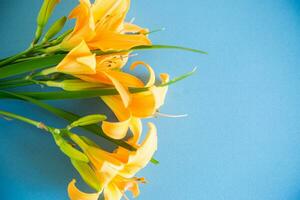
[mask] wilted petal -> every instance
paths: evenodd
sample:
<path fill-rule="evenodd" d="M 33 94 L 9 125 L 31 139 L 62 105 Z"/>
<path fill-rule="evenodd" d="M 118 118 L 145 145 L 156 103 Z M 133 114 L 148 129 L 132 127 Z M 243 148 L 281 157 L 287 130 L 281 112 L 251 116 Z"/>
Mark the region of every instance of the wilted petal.
<path fill-rule="evenodd" d="M 75 186 L 76 180 L 74 179 L 69 183 L 68 188 L 68 193 L 70 200 L 98 200 L 100 193 L 90 193 L 90 194 L 82 192 Z"/>

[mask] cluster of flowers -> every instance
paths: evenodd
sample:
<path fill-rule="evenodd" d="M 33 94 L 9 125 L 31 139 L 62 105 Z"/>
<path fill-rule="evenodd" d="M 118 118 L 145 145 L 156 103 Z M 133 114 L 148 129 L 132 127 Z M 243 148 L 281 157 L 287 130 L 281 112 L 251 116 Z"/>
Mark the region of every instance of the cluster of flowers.
<path fill-rule="evenodd" d="M 144 178 L 136 178 L 135 174 L 149 162 L 157 148 L 157 141 L 156 128 L 153 123 L 148 123 L 149 131 L 145 140 L 141 144 L 139 141 L 142 131 L 142 127 L 141 118 L 151 117 L 163 103 L 167 90 L 167 86 L 163 87 L 158 87 L 154 86 L 155 80 L 155 74 L 152 68 L 147 64 L 143 62 L 134 62 L 129 69 L 133 70 L 137 65 L 143 65 L 149 70 L 149 81 L 145 84 L 138 78 L 128 73 L 123 72 L 122 68 L 126 63 L 129 56 L 129 52 L 124 52 L 98 56 L 91 51 L 96 50 L 106 51 L 113 50 L 129 50 L 136 46 L 147 45 L 151 45 L 151 41 L 147 37 L 148 30 L 124 21 L 130 4 L 130 0 L 97 0 L 93 5 L 87 0 L 81 0 L 79 5 L 72 11 L 69 17 L 77 20 L 74 30 L 60 43 L 58 48 L 67 49 L 72 49 L 66 56 L 51 72 L 57 72 L 70 74 L 86 82 L 83 87 L 88 88 L 113 86 L 118 91 L 119 95 L 101 97 L 104 102 L 109 106 L 119 120 L 118 122 L 102 121 L 102 130 L 108 136 L 115 139 L 123 139 L 130 128 L 132 136 L 127 142 L 131 145 L 136 148 L 136 151 L 129 151 L 119 146 L 113 153 L 107 152 L 98 147 L 86 142 L 73 134 L 71 138 L 83 151 L 88 158 L 89 162 L 85 165 L 89 170 L 91 180 L 85 180 L 88 184 L 98 191 L 96 194 L 87 194 L 79 191 L 75 186 L 75 179 L 70 183 L 68 189 L 69 195 L 71 199 L 98 199 L 99 194 L 103 191 L 105 200 L 116 200 L 121 198 L 126 190 L 132 191 L 135 197 L 139 195 L 138 182 L 144 182 Z M 148 91 L 132 94 L 128 91 L 130 87 L 140 88 L 147 87 Z M 163 84 L 168 81 L 168 74 L 161 74 Z M 79 161 L 73 161 L 76 168 L 82 167 Z M 47 82 L 48 85 L 56 85 L 52 82 Z"/>
<path fill-rule="evenodd" d="M 159 108 L 163 105 L 169 85 L 190 75 L 189 73 L 169 81 L 169 75 L 165 73 L 160 74 L 160 84 L 155 86 L 156 74 L 149 64 L 139 61 L 133 62 L 129 70 L 133 70 L 138 66 L 145 67 L 149 75 L 148 81 L 145 83 L 140 79 L 132 74 L 124 71 L 123 68 L 134 49 L 149 48 L 154 47 L 148 37 L 149 31 L 134 24 L 124 21 L 130 5 L 130 0 L 96 0 L 92 2 L 88 0 L 80 0 L 78 4 L 69 15 L 69 19 L 76 19 L 75 27 L 54 38 L 63 28 L 67 18 L 63 17 L 56 21 L 41 38 L 45 26 L 59 0 L 44 0 L 37 19 L 37 27 L 34 39 L 28 49 L 16 55 L 0 60 L 0 98 L 20 99 L 34 104 L 70 122 L 67 127 L 60 129 L 48 126 L 43 123 L 15 114 L 0 110 L 0 115 L 26 122 L 51 133 L 57 145 L 63 153 L 69 157 L 73 165 L 87 185 L 96 191 L 95 193 L 84 193 L 75 186 L 75 179 L 69 183 L 68 193 L 71 200 L 97 200 L 102 193 L 105 200 L 118 200 L 126 196 L 125 191 L 131 191 L 134 197 L 139 195 L 139 183 L 146 183 L 145 179 L 136 177 L 136 173 L 146 166 L 150 162 L 158 163 L 153 157 L 157 147 L 157 132 L 154 123 L 148 123 L 148 132 L 144 140 L 140 142 L 143 129 L 141 119 L 155 116 Z M 117 122 L 108 120 L 105 115 L 95 114 L 82 117 L 47 104 L 41 101 L 51 99 L 88 98 L 96 97 L 102 100 L 112 111 L 117 118 Z M 106 151 L 92 140 L 71 132 L 74 127 L 82 127 L 95 134 L 115 143 L 117 146 L 113 152 Z M 59 92 L 13 92 L 5 89 L 33 84 L 43 85 L 60 88 Z M 200 53 L 205 53 L 198 50 L 182 48 Z M 157 45 L 161 48 L 172 46 Z"/>

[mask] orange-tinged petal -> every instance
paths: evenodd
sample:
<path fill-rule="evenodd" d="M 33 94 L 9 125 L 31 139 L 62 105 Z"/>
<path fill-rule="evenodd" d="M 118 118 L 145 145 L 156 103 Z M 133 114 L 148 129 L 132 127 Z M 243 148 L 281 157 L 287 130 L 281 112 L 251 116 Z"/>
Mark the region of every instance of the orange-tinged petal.
<path fill-rule="evenodd" d="M 156 111 L 156 105 L 155 98 L 152 92 L 148 91 L 144 92 L 143 92 L 132 94 L 131 97 L 131 102 L 128 108 L 129 108 L 133 116 L 140 118 L 144 118 L 148 117 L 153 116 Z"/>
<path fill-rule="evenodd" d="M 72 32 L 65 38 L 64 39 L 60 45 L 63 49 L 70 49 L 76 46 L 83 40 L 88 41 L 92 39 L 94 37 L 95 33 L 95 24 L 93 16 L 91 10 L 91 5 L 89 0 L 80 0 L 80 4 L 70 13 L 69 18 L 76 18 L 76 23 L 74 28 Z"/>
<path fill-rule="evenodd" d="M 129 93 L 128 88 L 124 87 L 117 79 L 105 72 L 103 72 L 112 82 L 116 89 L 119 93 L 122 100 L 126 108 L 127 107 L 128 107 L 130 99 L 130 97 Z"/>
<path fill-rule="evenodd" d="M 128 73 L 123 72 L 114 70 L 109 70 L 105 72 L 110 75 L 112 77 L 119 81 L 121 84 L 126 86 L 127 87 L 144 87 L 144 83 L 138 78 Z"/>
<path fill-rule="evenodd" d="M 102 129 L 105 134 L 110 137 L 116 139 L 121 139 L 125 137 L 128 131 L 129 126 L 130 118 L 128 120 L 119 122 L 113 122 L 103 121 L 102 124 Z"/>
<path fill-rule="evenodd" d="M 97 35 L 93 40 L 89 42 L 89 46 L 94 49 L 100 49 L 104 51 L 113 50 L 128 50 L 136 46 L 146 46 L 151 45 L 151 42 L 145 35 L 141 34 L 134 35 L 120 34 L 115 32 L 109 31 L 104 31 L 101 31 L 101 33 L 97 33 Z"/>
<path fill-rule="evenodd" d="M 136 152 L 131 155 L 128 162 L 124 168 L 118 173 L 121 175 L 127 178 L 131 178 L 132 177 L 140 170 L 146 166 L 151 159 L 154 153 L 157 149 L 157 131 L 155 125 L 151 123 L 148 123 L 149 130 L 145 140 L 143 142 Z"/>
<path fill-rule="evenodd" d="M 130 115 L 130 112 L 128 108 L 125 108 L 124 104 L 122 102 L 121 98 L 118 96 L 102 96 L 101 98 L 104 102 L 114 113 L 118 119 L 119 121 L 123 121 L 127 120 Z"/>
<path fill-rule="evenodd" d="M 104 199 L 107 200 L 119 200 L 121 199 L 123 195 L 119 188 L 118 188 L 116 184 L 112 183 L 110 183 L 104 190 Z"/>
<path fill-rule="evenodd" d="M 120 190 L 121 191 L 124 193 L 128 190 L 132 192 L 132 193 L 135 198 L 140 195 L 138 194 L 140 193 L 138 183 L 139 180 L 143 180 L 143 178 L 140 179 L 136 178 L 130 178 L 130 179 L 119 176 L 115 176 L 117 177 L 113 180 L 114 182 Z"/>
<path fill-rule="evenodd" d="M 60 63 L 56 66 L 56 70 L 63 73 L 74 74 L 72 75 L 81 74 L 95 74 L 96 72 L 96 61 L 95 54 L 92 54 L 84 41 L 82 41 L 79 45 L 70 51 Z"/>
<path fill-rule="evenodd" d="M 69 184 L 68 187 L 68 193 L 70 200 L 98 200 L 100 193 L 92 193 L 90 194 L 81 192 L 75 185 L 76 181 L 74 178 Z"/>
<path fill-rule="evenodd" d="M 137 61 L 133 63 L 132 64 L 130 67 L 131 70 L 133 70 L 137 67 L 135 66 L 141 65 L 145 66 L 149 72 L 149 79 L 146 85 L 145 86 L 145 87 L 149 87 L 154 85 L 155 83 L 155 73 L 151 66 L 144 62 L 140 61 Z"/>

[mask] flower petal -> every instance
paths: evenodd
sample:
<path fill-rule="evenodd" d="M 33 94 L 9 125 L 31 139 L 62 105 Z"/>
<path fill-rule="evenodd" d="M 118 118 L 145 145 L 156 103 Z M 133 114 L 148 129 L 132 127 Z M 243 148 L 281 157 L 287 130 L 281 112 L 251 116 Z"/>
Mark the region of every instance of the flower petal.
<path fill-rule="evenodd" d="M 102 30 L 101 33 L 96 33 L 100 35 L 97 35 L 93 40 L 89 42 L 89 46 L 92 48 L 97 49 L 101 49 L 102 51 L 115 50 L 128 50 L 136 46 L 146 46 L 151 45 L 151 42 L 145 35 L 141 34 L 134 35 L 120 34 L 115 32 Z"/>
<path fill-rule="evenodd" d="M 68 193 L 70 200 L 98 200 L 100 193 L 92 193 L 90 194 L 81 192 L 75 185 L 76 181 L 74 178 L 69 184 L 68 187 Z"/>
<path fill-rule="evenodd" d="M 129 157 L 129 159 L 128 164 L 118 173 L 121 175 L 127 178 L 131 178 L 132 177 L 140 170 L 146 166 L 151 159 L 154 153 L 157 149 L 157 131 L 155 125 L 151 123 L 148 123 L 149 130 L 145 140 L 143 142 L 136 152 Z"/>
<path fill-rule="evenodd" d="M 129 87 L 144 87 L 144 83 L 138 78 L 128 73 L 123 72 L 114 70 L 110 70 L 105 72 L 110 75 L 112 77 L 118 80 L 121 84 L 126 86 Z"/>
<path fill-rule="evenodd" d="M 104 199 L 107 200 L 119 200 L 121 199 L 123 195 L 121 191 L 119 189 L 114 183 L 110 183 L 104 190 Z"/>
<path fill-rule="evenodd" d="M 63 73 L 74 74 L 72 75 L 81 74 L 95 74 L 96 72 L 96 61 L 95 54 L 92 54 L 89 49 L 87 45 L 83 40 L 79 45 L 70 51 L 60 63 L 56 66 L 56 70 Z"/>
<path fill-rule="evenodd" d="M 133 63 L 132 64 L 130 67 L 131 70 L 133 70 L 137 67 L 136 66 L 140 65 L 144 65 L 146 67 L 149 72 L 149 79 L 146 85 L 145 86 L 145 87 L 149 87 L 154 85 L 155 83 L 155 73 L 151 66 L 148 64 L 144 62 L 140 61 L 137 61 Z"/>
<path fill-rule="evenodd" d="M 149 32 L 149 30 L 144 28 L 142 28 L 134 24 L 130 23 L 124 23 L 124 28 L 122 32 L 125 33 L 134 33 L 145 34 Z"/>
<path fill-rule="evenodd" d="M 156 111 L 156 105 L 155 98 L 152 92 L 148 91 L 144 92 L 143 92 L 132 94 L 131 95 L 131 102 L 128 108 L 129 108 L 133 116 L 140 118 L 145 118 L 150 117 L 154 115 Z"/>
<path fill-rule="evenodd" d="M 105 134 L 110 137 L 116 139 L 121 139 L 125 137 L 128 131 L 129 126 L 130 118 L 128 120 L 119 122 L 113 122 L 103 121 L 102 124 L 102 129 Z"/>
<path fill-rule="evenodd" d="M 108 73 L 107 72 L 103 72 L 103 74 L 105 74 L 111 81 L 112 82 L 116 89 L 119 93 L 123 103 L 124 103 L 125 107 L 128 107 L 130 99 L 130 95 L 128 89 L 129 88 L 124 87 L 119 81 Z"/>
<path fill-rule="evenodd" d="M 158 87 L 154 86 L 150 88 L 150 90 L 153 94 L 155 98 L 155 108 L 158 109 L 164 104 L 165 98 L 168 90 L 168 86 L 160 87 Z M 165 83 L 169 81 L 169 75 L 167 74 L 161 74 L 160 76 L 162 80 L 162 83 Z"/>
<path fill-rule="evenodd" d="M 135 117 L 131 117 L 130 123 L 129 126 L 131 131 L 133 135 L 133 137 L 129 139 L 129 143 L 134 145 L 138 144 L 138 142 L 140 138 L 142 131 L 142 123 L 140 119 Z"/>
<path fill-rule="evenodd" d="M 118 119 L 120 121 L 124 121 L 128 119 L 130 115 L 130 112 L 128 108 L 125 108 L 124 104 L 122 102 L 121 98 L 118 96 L 102 96 L 101 98 L 107 106 L 111 109 Z"/>

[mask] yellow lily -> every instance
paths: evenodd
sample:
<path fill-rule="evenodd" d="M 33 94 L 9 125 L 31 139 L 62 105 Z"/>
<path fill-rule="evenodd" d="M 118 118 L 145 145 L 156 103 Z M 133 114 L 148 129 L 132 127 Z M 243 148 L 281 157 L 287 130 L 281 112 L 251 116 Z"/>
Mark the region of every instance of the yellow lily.
<path fill-rule="evenodd" d="M 113 85 L 118 91 L 123 102 L 126 107 L 129 105 L 130 99 L 130 95 L 127 87 L 143 87 L 144 85 L 142 81 L 134 76 L 127 73 L 121 72 L 120 70 L 124 65 L 127 61 L 128 55 L 124 53 L 122 54 L 113 54 L 97 56 L 91 52 L 84 40 L 83 40 L 79 45 L 71 50 L 59 64 L 55 69 L 55 71 L 72 75 L 77 77 L 87 82 L 100 83 L 109 85 Z"/>
<path fill-rule="evenodd" d="M 136 143 L 137 151 L 133 152 L 129 152 L 126 150 L 119 147 L 114 153 L 109 153 L 98 148 L 92 146 L 84 145 L 83 149 L 86 154 L 89 158 L 97 176 L 102 186 L 101 190 L 98 192 L 93 194 L 89 194 L 81 192 L 75 185 L 75 180 L 71 181 L 68 187 L 69 196 L 71 200 L 94 200 L 98 199 L 100 192 L 104 192 L 105 200 L 119 200 L 124 194 L 128 189 L 132 192 L 134 196 L 139 196 L 138 182 L 145 182 L 143 178 L 136 178 L 134 177 L 137 172 L 146 166 L 152 157 L 154 153 L 157 149 L 157 133 L 155 125 L 151 123 L 148 123 L 149 129 L 148 133 L 145 139 L 141 145 Z M 78 138 L 74 140 L 76 142 Z"/>
<path fill-rule="evenodd" d="M 124 22 L 127 13 L 130 5 L 130 0 L 96 0 L 93 5 L 89 0 L 80 0 L 80 4 L 71 12 L 69 18 L 75 18 L 77 19 L 75 27 L 72 33 L 64 39 L 60 46 L 64 49 L 70 49 L 78 45 L 83 39 L 91 49 L 99 49 L 103 51 L 112 50 L 127 50 L 132 48 L 132 47 L 144 45 L 151 45 L 151 41 L 147 38 L 146 34 L 147 30 L 132 24 Z"/>
<path fill-rule="evenodd" d="M 122 100 L 119 96 L 105 96 L 101 97 L 103 101 L 107 104 L 114 113 L 119 121 L 120 122 L 116 122 L 102 121 L 102 128 L 105 134 L 115 139 L 121 139 L 125 137 L 129 128 L 132 132 L 134 136 L 130 139 L 134 144 L 138 139 L 142 131 L 142 127 L 140 119 L 141 118 L 153 117 L 157 110 L 163 105 L 168 88 L 167 86 L 162 87 L 158 87 L 154 86 L 155 78 L 154 72 L 150 66 L 142 62 L 137 62 L 132 65 L 132 68 L 134 68 L 139 64 L 146 65 L 150 73 L 150 77 L 148 82 L 144 87 L 149 87 L 149 91 L 142 92 L 140 93 L 130 94 L 130 98 L 131 100 L 128 106 L 129 107 L 125 107 Z M 168 82 L 169 78 L 168 74 L 161 74 L 162 83 Z"/>

